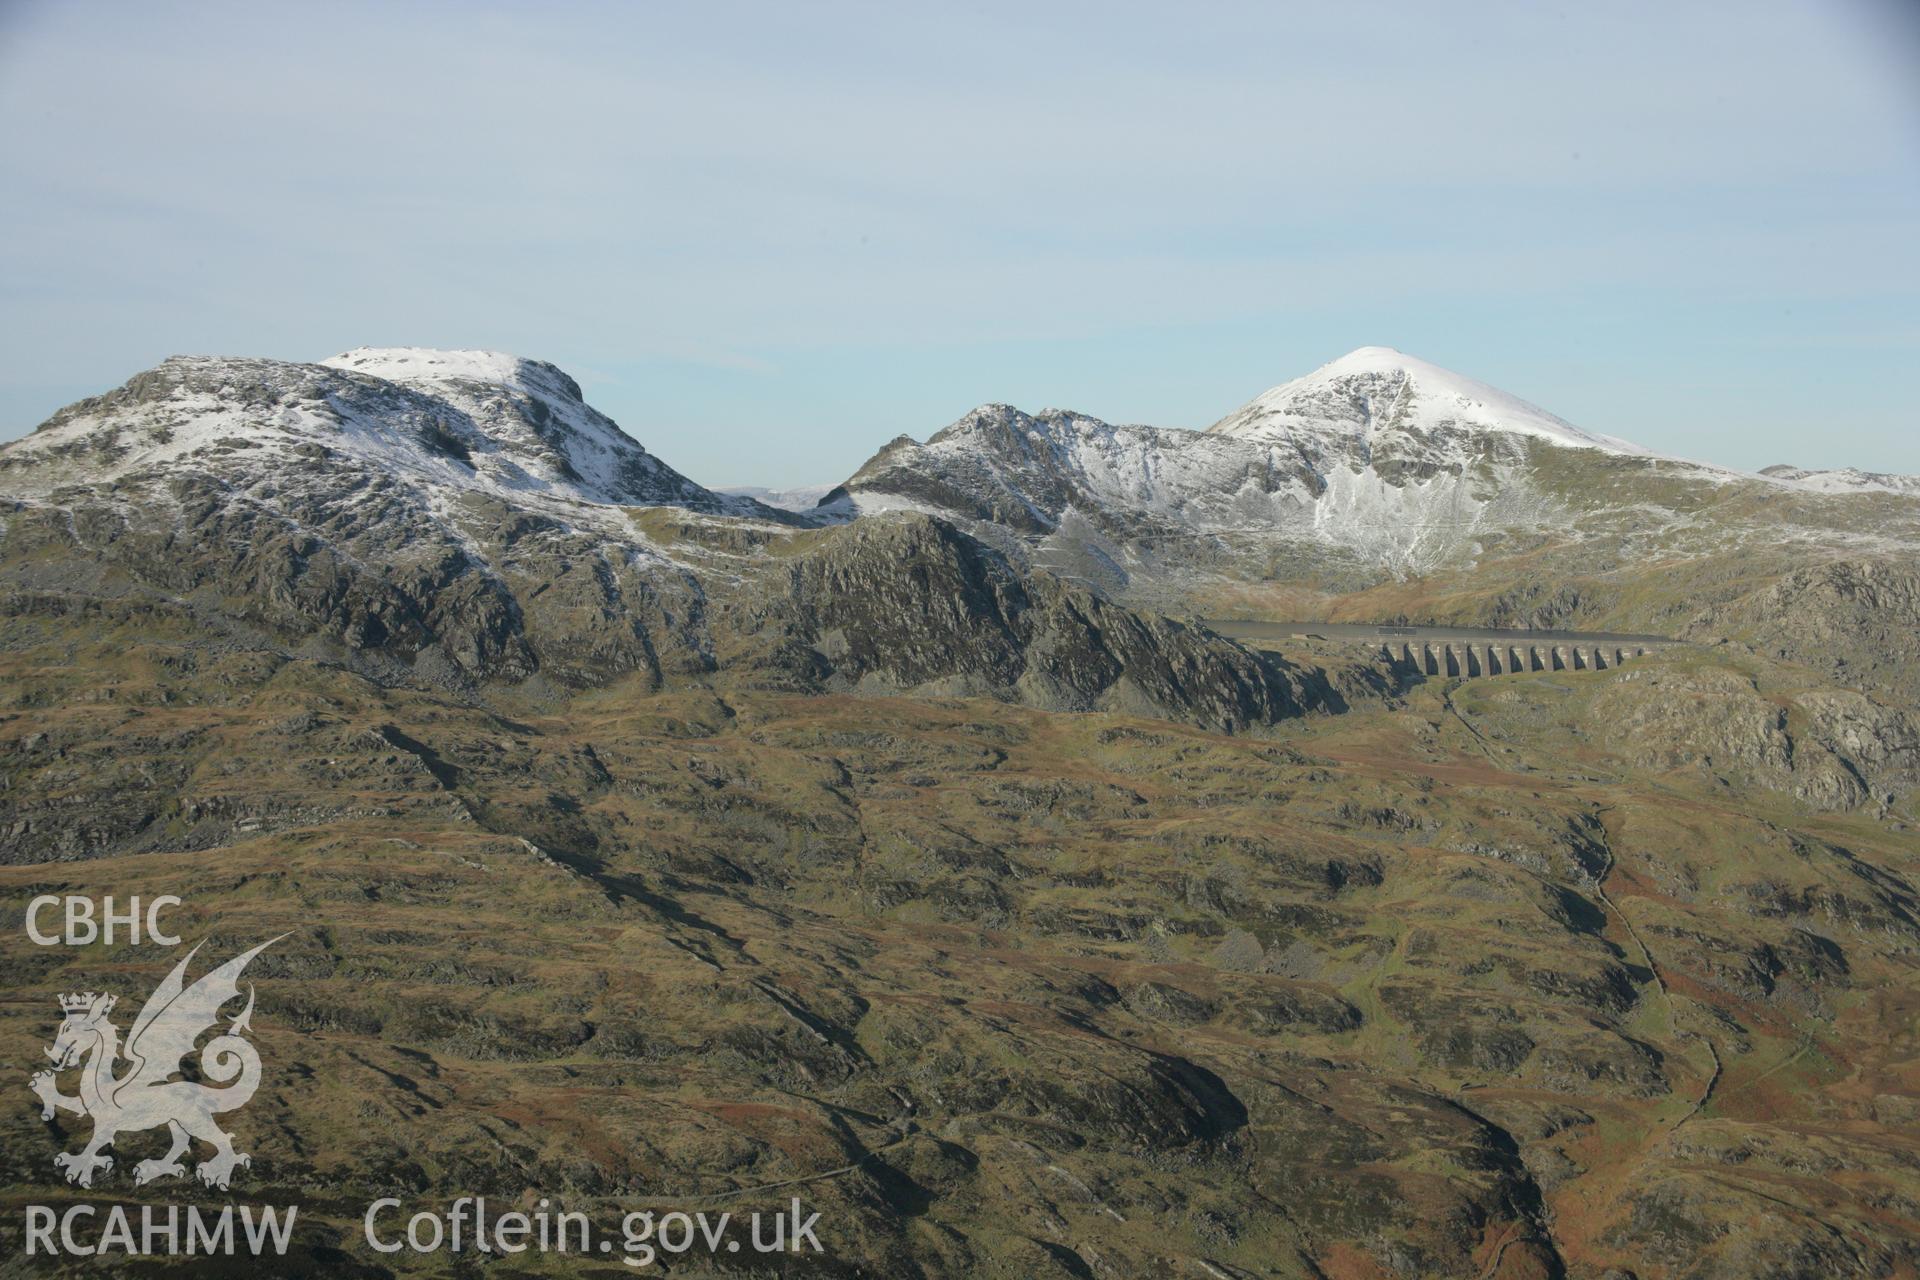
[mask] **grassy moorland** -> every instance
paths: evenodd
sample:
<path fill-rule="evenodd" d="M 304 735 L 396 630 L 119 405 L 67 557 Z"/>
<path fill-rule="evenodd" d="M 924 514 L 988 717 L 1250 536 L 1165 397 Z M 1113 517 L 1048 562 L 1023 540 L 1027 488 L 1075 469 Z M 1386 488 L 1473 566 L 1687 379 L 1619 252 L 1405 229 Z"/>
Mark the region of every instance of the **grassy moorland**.
<path fill-rule="evenodd" d="M 302 1206 L 293 1274 L 632 1275 L 615 1259 L 376 1256 L 360 1241 L 359 1214 L 381 1195 L 437 1210 L 458 1194 L 527 1206 L 542 1195 L 609 1220 L 637 1208 L 817 1209 L 826 1255 L 791 1274 L 1071 1276 L 1898 1276 L 1920 1266 L 1920 997 L 1914 816 L 1832 762 L 1818 679 L 1748 650 L 1687 649 L 1613 670 L 1428 685 L 1239 737 L 1119 714 L 1059 714 L 987 700 L 792 695 L 712 681 L 616 684 L 562 699 L 388 688 L 328 662 L 105 624 L 17 641 L 0 659 L 0 779 L 5 799 L 0 1050 L 18 1105 L 0 1110 L 0 1239 L 16 1254 L 22 1204 L 230 1198 L 177 1183 L 134 1188 L 129 1169 L 164 1145 L 156 1132 L 121 1140 L 116 1169 L 88 1193 L 62 1183 L 51 1159 L 85 1140 L 85 1121 L 42 1122 L 26 1087 L 69 990 L 120 991 L 125 1020 L 179 954 L 150 947 L 36 948 L 21 919 L 34 894 L 180 895 L 171 924 L 213 960 L 286 932 L 252 967 L 263 1085 L 226 1123 L 253 1158 L 230 1197 Z M 774 1274 L 764 1258 L 679 1260 L 671 1274 Z"/>

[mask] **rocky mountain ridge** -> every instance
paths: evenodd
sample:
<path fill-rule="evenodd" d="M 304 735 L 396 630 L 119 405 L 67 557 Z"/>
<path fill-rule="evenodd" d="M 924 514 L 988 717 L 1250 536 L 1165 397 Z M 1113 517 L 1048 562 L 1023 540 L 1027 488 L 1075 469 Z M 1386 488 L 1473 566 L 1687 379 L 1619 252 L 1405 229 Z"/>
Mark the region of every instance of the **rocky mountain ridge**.
<path fill-rule="evenodd" d="M 115 390 L 71 405 L 0 453 L 0 480 L 9 494 L 33 498 L 73 485 L 134 485 L 189 468 L 228 478 L 242 492 L 269 503 L 281 492 L 271 466 L 319 476 L 338 487 L 350 487 L 360 472 L 405 485 L 429 511 L 472 493 L 603 525 L 608 517 L 593 507 L 668 505 L 743 517 L 778 518 L 773 511 L 749 500 L 718 496 L 671 469 L 584 402 L 578 384 L 551 364 L 491 352 L 364 348 L 312 364 L 249 358 L 175 356 Z"/>
<path fill-rule="evenodd" d="M 560 692 L 638 676 L 651 685 L 725 677 L 765 688 L 964 692 L 1071 710 L 1116 704 L 1219 728 L 1246 728 L 1340 702 L 1328 677 L 1026 574 L 961 531 L 922 517 L 840 529 L 688 481 L 583 402 L 575 382 L 552 365 L 484 352 L 360 349 L 318 364 L 175 357 L 107 395 L 79 402 L 0 454 L 0 586 L 19 625 L 90 611 L 160 611 L 239 641 L 331 656 L 379 678 L 454 688 L 531 682 Z"/>
<path fill-rule="evenodd" d="M 75 404 L 0 452 L 8 581 L 31 610 L 150 593 L 169 607 L 451 681 L 552 679 L 569 688 L 643 671 L 654 682 L 714 672 L 729 652 L 773 663 L 780 681 L 963 688 L 1081 708 L 1119 695 L 1124 679 L 1027 679 L 1025 661 L 975 652 L 983 636 L 949 609 L 946 633 L 925 633 L 878 667 L 829 656 L 795 566 L 852 546 L 889 561 L 844 576 L 875 597 L 985 574 L 1028 603 L 1078 591 L 1162 646 L 1142 670 L 1166 671 L 1172 637 L 1146 624 L 1150 614 L 1266 613 L 1306 600 L 1324 616 L 1627 629 L 1703 638 L 1732 633 L 1805 661 L 1837 661 L 1879 694 L 1901 692 L 1912 664 L 1867 653 L 1867 636 L 1906 633 L 1869 609 L 1836 641 L 1775 607 L 1812 574 L 1875 582 L 1920 546 L 1920 502 L 1884 478 L 1854 486 L 1817 472 L 1752 476 L 1669 459 L 1580 429 L 1487 386 L 1384 349 L 1365 349 L 1265 394 L 1206 433 L 1113 425 L 1075 413 L 985 406 L 921 444 L 899 438 L 811 511 L 796 513 L 692 483 L 583 402 L 578 385 L 553 365 L 493 353 L 390 348 L 352 351 L 320 363 L 175 357 L 108 394 Z M 1208 649 L 1210 674 L 1228 682 L 1182 702 L 1205 723 L 1239 723 L 1247 709 L 1331 705 L 1283 672 L 1280 697 L 1226 648 Z M 886 519 L 951 524 L 963 538 L 861 535 L 835 526 Z M 998 640 L 1030 648 L 1039 633 L 1013 616 L 1067 617 L 1024 605 L 993 623 Z M 762 640 L 774 633 L 805 636 L 811 659 Z M 1155 679 L 1157 706 L 1177 687 Z"/>
<path fill-rule="evenodd" d="M 1667 457 L 1619 439 L 1590 433 L 1491 387 L 1386 348 L 1365 348 L 1266 393 L 1203 432 L 1110 424 L 1065 410 L 1028 414 L 1006 405 L 983 406 L 921 443 L 904 436 L 888 444 L 821 505 L 820 512 L 845 518 L 905 507 L 950 518 L 1030 562 L 1086 581 L 1114 597 L 1203 612 L 1225 584 L 1288 583 L 1341 594 L 1391 582 L 1465 572 L 1516 557 L 1569 556 L 1588 567 L 1705 558 L 1790 546 L 1806 557 L 1910 555 L 1920 549 L 1920 500 L 1894 476 L 1855 482 L 1832 474 L 1776 469 L 1758 475 Z"/>

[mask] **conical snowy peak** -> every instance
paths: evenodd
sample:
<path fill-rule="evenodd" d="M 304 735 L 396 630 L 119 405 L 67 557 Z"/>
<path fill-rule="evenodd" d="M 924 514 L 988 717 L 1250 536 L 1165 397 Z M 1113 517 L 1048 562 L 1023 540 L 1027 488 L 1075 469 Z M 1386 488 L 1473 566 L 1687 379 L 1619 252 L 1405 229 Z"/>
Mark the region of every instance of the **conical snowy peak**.
<path fill-rule="evenodd" d="M 1387 347 L 1362 347 L 1305 375 L 1271 389 L 1209 429 L 1213 433 L 1251 440 L 1327 443 L 1326 437 L 1364 441 L 1392 432 L 1484 434 L 1490 432 L 1541 439 L 1563 447 L 1591 448 L 1622 454 L 1647 455 L 1649 451 L 1622 439 L 1591 433 L 1495 387 Z"/>

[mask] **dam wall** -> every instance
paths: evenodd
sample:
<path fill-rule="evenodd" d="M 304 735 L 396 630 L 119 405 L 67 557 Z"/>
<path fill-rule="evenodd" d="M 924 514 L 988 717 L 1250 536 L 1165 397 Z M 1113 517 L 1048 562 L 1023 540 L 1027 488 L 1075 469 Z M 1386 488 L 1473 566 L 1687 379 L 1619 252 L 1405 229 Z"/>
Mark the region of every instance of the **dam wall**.
<path fill-rule="evenodd" d="M 1608 670 L 1654 651 L 1645 644 L 1521 644 L 1508 642 L 1480 644 L 1457 642 L 1388 643 L 1374 645 L 1381 657 L 1407 665 L 1430 677 L 1476 678 L 1532 672 Z"/>
<path fill-rule="evenodd" d="M 1239 620 L 1208 620 L 1203 624 L 1227 637 L 1255 644 L 1305 640 L 1351 644 L 1369 649 L 1373 655 L 1431 678 L 1475 679 L 1540 672 L 1576 672 L 1609 670 L 1681 643 L 1668 637 L 1635 634 L 1544 631 L 1499 631 L 1462 628 L 1359 624 L 1279 623 Z"/>

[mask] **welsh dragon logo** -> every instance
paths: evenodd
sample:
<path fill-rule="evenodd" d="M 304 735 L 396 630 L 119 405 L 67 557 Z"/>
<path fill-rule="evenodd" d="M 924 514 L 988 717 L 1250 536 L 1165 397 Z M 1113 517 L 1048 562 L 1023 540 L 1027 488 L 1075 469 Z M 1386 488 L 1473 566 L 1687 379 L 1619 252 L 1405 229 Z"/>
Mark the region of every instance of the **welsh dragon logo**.
<path fill-rule="evenodd" d="M 246 1006 L 224 1032 L 206 1043 L 199 1058 L 200 1075 L 212 1085 L 176 1078 L 200 1036 L 218 1021 L 220 1007 L 239 996 L 239 977 L 249 963 L 284 934 L 238 956 L 186 986 L 185 972 L 199 946 L 195 945 L 152 994 L 136 1018 L 122 1050 L 119 1031 L 108 1018 L 118 998 L 90 993 L 60 996 L 64 1017 L 52 1047 L 43 1051 L 55 1066 L 32 1075 L 29 1086 L 42 1102 L 42 1119 L 51 1121 L 58 1110 L 92 1118 L 93 1135 L 83 1150 L 53 1157 L 69 1182 L 88 1188 L 96 1172 L 110 1171 L 114 1160 L 101 1152 L 120 1134 L 167 1126 L 172 1145 L 163 1158 L 139 1161 L 134 1170 L 137 1185 L 187 1172 L 180 1160 L 196 1139 L 214 1147 L 214 1156 L 200 1160 L 194 1171 L 202 1183 L 226 1190 L 236 1167 L 251 1163 L 213 1118 L 247 1104 L 258 1087 L 262 1069 L 258 1053 L 246 1039 L 255 998 L 249 985 Z M 56 1076 L 77 1066 L 80 1070 L 78 1096 L 60 1094 Z"/>

